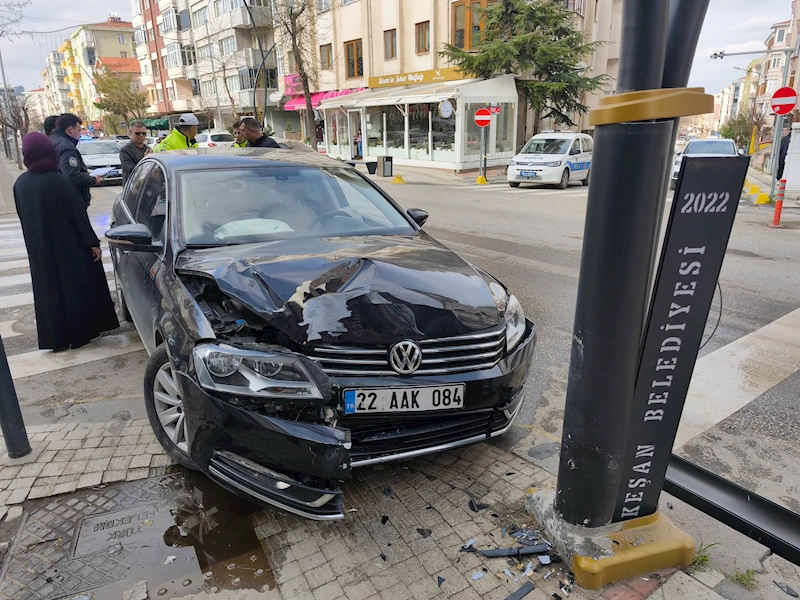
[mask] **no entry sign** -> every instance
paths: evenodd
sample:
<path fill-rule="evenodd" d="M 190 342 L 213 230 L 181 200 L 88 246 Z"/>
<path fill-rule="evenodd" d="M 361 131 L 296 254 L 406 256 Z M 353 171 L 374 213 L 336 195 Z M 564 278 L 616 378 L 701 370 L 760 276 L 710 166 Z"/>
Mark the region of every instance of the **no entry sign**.
<path fill-rule="evenodd" d="M 771 107 L 774 114 L 783 115 L 787 114 L 793 110 L 797 101 L 797 96 L 795 90 L 789 87 L 784 87 L 777 90 L 774 94 L 771 100 Z"/>
<path fill-rule="evenodd" d="M 481 108 L 476 111 L 474 118 L 476 125 L 483 128 L 489 125 L 491 121 L 492 116 L 492 112 L 487 108 Z"/>

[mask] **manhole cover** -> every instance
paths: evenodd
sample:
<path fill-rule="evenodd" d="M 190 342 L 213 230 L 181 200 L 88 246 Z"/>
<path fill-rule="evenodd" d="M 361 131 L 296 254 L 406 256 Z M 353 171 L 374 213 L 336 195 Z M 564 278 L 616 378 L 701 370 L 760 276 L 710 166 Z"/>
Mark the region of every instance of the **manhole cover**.
<path fill-rule="evenodd" d="M 81 492 L 60 497 L 56 500 L 29 503 L 19 531 L 0 575 L 0 599 L 29 600 L 53 600 L 94 591 L 94 599 L 119 598 L 139 581 L 146 580 L 151 598 L 161 589 L 166 597 L 184 596 L 214 587 L 218 589 L 258 589 L 275 587 L 267 560 L 253 531 L 249 516 L 256 508 L 229 494 L 198 473 L 180 473 L 118 485 L 94 492 Z"/>

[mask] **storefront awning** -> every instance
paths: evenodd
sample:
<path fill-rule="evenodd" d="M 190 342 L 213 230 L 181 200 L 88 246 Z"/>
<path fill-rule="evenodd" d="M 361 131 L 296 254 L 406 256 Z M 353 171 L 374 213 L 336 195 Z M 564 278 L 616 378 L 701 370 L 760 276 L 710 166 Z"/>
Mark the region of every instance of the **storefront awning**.
<path fill-rule="evenodd" d="M 353 89 L 346 89 L 333 91 L 312 93 L 311 96 L 312 108 L 317 108 L 323 100 L 331 100 L 363 91 L 365 88 L 355 88 Z M 284 110 L 290 111 L 305 110 L 306 104 L 304 95 L 298 95 L 290 99 L 284 106 Z"/>
<path fill-rule="evenodd" d="M 324 99 L 320 104 L 320 109 L 352 108 L 425 103 L 437 103 L 450 98 L 458 98 L 467 101 L 498 103 L 505 102 L 516 102 L 518 98 L 514 75 L 504 75 L 496 78 L 486 80 L 476 79 L 468 79 L 415 86 L 405 86 L 375 90 L 369 90 L 343 98 Z"/>
<path fill-rule="evenodd" d="M 154 130 L 164 130 L 169 129 L 169 121 L 165 117 L 160 119 L 145 119 L 143 122 L 147 129 Z"/>

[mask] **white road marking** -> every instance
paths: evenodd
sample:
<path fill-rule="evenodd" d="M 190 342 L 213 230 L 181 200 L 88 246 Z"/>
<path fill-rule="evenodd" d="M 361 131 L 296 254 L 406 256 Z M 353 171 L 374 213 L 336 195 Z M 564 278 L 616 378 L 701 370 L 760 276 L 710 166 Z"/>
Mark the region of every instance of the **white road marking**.
<path fill-rule="evenodd" d="M 0 277 L 0 288 L 5 287 L 11 287 L 17 285 L 27 284 L 31 283 L 31 277 L 30 273 L 7 276 Z M 104 262 L 103 265 L 105 272 L 108 273 L 113 271 L 113 266 L 110 262 Z M 23 262 L 27 265 L 27 261 Z"/>
<path fill-rule="evenodd" d="M 136 352 L 144 349 L 136 331 L 132 331 L 121 334 L 104 336 L 76 350 L 68 350 L 56 353 L 49 350 L 39 350 L 10 356 L 8 360 L 13 380 L 85 364 L 115 356 Z"/>
<path fill-rule="evenodd" d="M 29 269 L 29 263 L 27 258 L 20 260 L 16 260 L 0 261 L 0 271 L 5 271 L 24 267 Z"/>
<path fill-rule="evenodd" d="M 12 294 L 13 295 L 0 296 L 0 310 L 5 309 L 30 305 L 34 303 L 33 292 L 24 292 L 26 293 Z M 116 286 L 115 281 L 112 279 L 108 281 L 109 290 L 112 292 L 116 291 Z"/>
<path fill-rule="evenodd" d="M 0 322 L 0 335 L 4 339 L 15 337 L 23 335 L 22 333 L 19 333 L 13 330 L 12 326 L 17 321 L 6 321 L 4 322 Z"/>
<path fill-rule="evenodd" d="M 674 447 L 678 448 L 709 429 L 763 394 L 800 369 L 800 308 L 781 318 L 699 359 L 695 368 Z"/>

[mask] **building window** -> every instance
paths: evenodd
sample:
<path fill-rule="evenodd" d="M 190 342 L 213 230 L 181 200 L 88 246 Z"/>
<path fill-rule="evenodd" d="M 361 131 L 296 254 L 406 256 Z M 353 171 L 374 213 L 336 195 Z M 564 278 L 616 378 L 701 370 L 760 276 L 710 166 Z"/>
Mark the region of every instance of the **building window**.
<path fill-rule="evenodd" d="M 235 35 L 223 39 L 219 42 L 220 44 L 221 55 L 225 56 L 232 54 L 237 51 L 236 39 Z"/>
<path fill-rule="evenodd" d="M 157 89 L 156 92 L 157 100 L 159 101 L 163 101 L 164 99 L 163 90 L 161 89 Z"/>
<path fill-rule="evenodd" d="M 208 7 L 204 7 L 192 13 L 192 20 L 195 26 L 204 25 L 208 23 Z"/>
<path fill-rule="evenodd" d="M 213 95 L 216 93 L 216 89 L 215 80 L 208 80 L 202 81 L 200 83 L 201 96 L 205 96 L 208 97 Z"/>
<path fill-rule="evenodd" d="M 232 93 L 237 92 L 241 90 L 241 83 L 240 78 L 238 74 L 226 77 L 226 84 L 228 92 Z"/>
<path fill-rule="evenodd" d="M 127 43 L 126 42 L 125 34 L 118 34 L 118 43 L 123 44 Z"/>
<path fill-rule="evenodd" d="M 219 16 L 223 14 L 231 11 L 242 6 L 242 0 L 214 0 L 214 8 L 215 16 Z"/>
<path fill-rule="evenodd" d="M 135 28 L 134 33 L 134 40 L 136 44 L 146 44 L 148 40 L 146 30 L 143 25 Z"/>
<path fill-rule="evenodd" d="M 159 77 L 160 74 L 158 62 L 157 60 L 152 60 L 151 65 L 152 63 L 152 72 L 154 77 Z"/>
<path fill-rule="evenodd" d="M 346 74 L 346 78 L 354 78 L 363 76 L 363 53 L 362 42 L 360 39 L 345 43 L 345 52 L 347 69 Z"/>
<path fill-rule="evenodd" d="M 565 0 L 563 5 L 565 10 L 579 14 L 581 16 L 585 16 L 585 0 Z"/>
<path fill-rule="evenodd" d="M 147 29 L 147 37 L 148 41 L 155 41 L 154 30 L 152 26 L 153 25 L 149 25 Z"/>
<path fill-rule="evenodd" d="M 162 13 L 162 22 L 160 26 L 161 35 L 169 33 L 178 29 L 177 18 L 177 10 L 173 7 L 171 7 Z"/>
<path fill-rule="evenodd" d="M 174 88 L 171 86 L 167 88 L 168 99 L 170 100 L 174 100 L 175 99 L 175 95 Z"/>
<path fill-rule="evenodd" d="M 293 51 L 289 51 L 287 54 L 287 68 L 290 73 L 297 73 L 297 66 L 295 58 L 295 55 Z"/>
<path fill-rule="evenodd" d="M 333 65 L 332 62 L 332 44 L 328 44 L 320 46 L 320 62 L 321 68 L 326 69 L 331 69 Z"/>
<path fill-rule="evenodd" d="M 415 24 L 416 38 L 416 54 L 422 54 L 429 53 L 430 49 L 430 22 L 428 21 Z"/>
<path fill-rule="evenodd" d="M 200 94 L 200 84 L 199 80 L 195 79 L 189 79 L 189 82 L 191 87 L 192 95 L 195 96 L 199 96 Z"/>
<path fill-rule="evenodd" d="M 345 5 L 347 5 L 355 2 L 358 0 L 342 0 L 342 4 Z"/>
<path fill-rule="evenodd" d="M 120 53 L 120 57 L 123 58 L 128 58 L 128 53 L 124 51 L 123 51 L 121 52 Z"/>
<path fill-rule="evenodd" d="M 320 12 L 329 10 L 331 6 L 331 0 L 317 0 L 317 10 Z"/>
<path fill-rule="evenodd" d="M 195 64 L 196 60 L 196 55 L 194 47 L 195 46 L 189 45 L 182 47 L 181 52 L 181 57 L 183 65 L 187 66 Z"/>
<path fill-rule="evenodd" d="M 283 60 L 283 52 L 281 47 L 276 47 L 276 58 L 277 72 L 279 77 L 284 77 Z"/>
<path fill-rule="evenodd" d="M 176 43 L 173 43 L 166 46 L 166 55 L 164 56 L 164 60 L 165 68 L 169 69 L 177 67 L 181 65 L 181 57 L 180 44 Z"/>
<path fill-rule="evenodd" d="M 771 79 L 767 81 L 766 89 L 766 93 L 768 94 L 772 94 L 773 93 L 777 90 L 777 86 L 778 82 L 776 79 Z"/>
<path fill-rule="evenodd" d="M 778 29 L 776 33 L 776 43 L 781 43 L 784 41 L 785 37 L 785 30 L 783 29 Z"/>
<path fill-rule="evenodd" d="M 774 54 L 771 58 L 770 64 L 770 68 L 780 68 L 782 64 L 782 56 L 779 54 Z"/>
<path fill-rule="evenodd" d="M 132 16 L 136 16 L 142 13 L 142 4 L 141 0 L 131 0 L 130 4 Z"/>
<path fill-rule="evenodd" d="M 467 0 L 453 3 L 452 8 L 452 25 L 451 38 L 452 44 L 459 48 L 468 50 L 474 47 L 481 39 L 481 33 L 484 27 L 484 19 L 482 14 L 478 11 L 473 9 L 481 8 L 485 8 L 490 4 L 492 0 Z"/>
<path fill-rule="evenodd" d="M 397 29 L 392 29 L 390 30 L 384 31 L 384 50 L 385 60 L 397 59 Z"/>
<path fill-rule="evenodd" d="M 206 45 L 198 47 L 196 53 L 197 60 L 206 60 L 212 58 L 212 50 L 213 46 L 210 44 L 206 44 Z"/>

